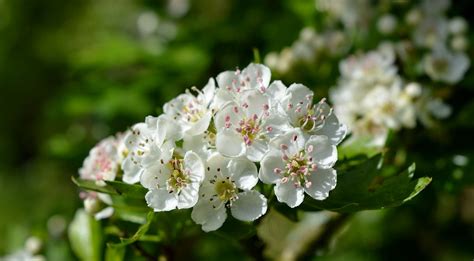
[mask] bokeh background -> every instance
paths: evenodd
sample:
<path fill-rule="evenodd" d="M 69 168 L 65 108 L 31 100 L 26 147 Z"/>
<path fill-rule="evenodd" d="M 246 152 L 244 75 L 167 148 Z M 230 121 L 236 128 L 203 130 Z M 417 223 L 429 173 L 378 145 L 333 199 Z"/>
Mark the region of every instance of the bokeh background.
<path fill-rule="evenodd" d="M 268 52 L 280 50 L 294 41 L 303 27 L 314 24 L 318 20 L 313 1 L 192 0 L 100 0 L 42 0 L 0 0 L 0 256 L 22 247 L 26 238 L 33 235 L 46 239 L 48 260 L 74 260 L 65 233 L 59 229 L 72 219 L 76 208 L 81 206 L 77 188 L 71 181 L 91 147 L 101 139 L 127 128 L 147 115 L 160 113 L 163 104 L 191 86 L 202 87 L 210 77 L 224 70 L 242 68 L 256 59 L 255 50 L 263 57 Z M 407 144 L 410 158 L 416 161 L 419 175 L 433 176 L 433 183 L 413 201 L 396 209 L 362 212 L 351 221 L 330 252 L 322 254 L 320 258 L 330 260 L 425 260 L 472 260 L 474 256 L 474 189 L 473 185 L 474 107 L 474 77 L 471 69 L 447 101 L 453 108 L 453 116 L 444 124 L 442 133 L 431 136 L 412 130 L 401 133 L 402 143 Z M 296 74 L 280 76 L 285 82 L 298 81 L 312 87 L 321 96 L 327 95 L 328 88 L 336 84 L 337 64 L 333 64 L 320 79 L 310 76 L 315 69 L 302 67 Z M 474 22 L 471 14 L 474 5 L 470 0 L 453 2 L 450 14 L 464 16 L 472 29 Z M 455 155 L 462 155 L 469 160 L 464 164 L 457 164 Z M 240 249 L 230 247 L 229 253 L 240 253 Z M 205 253 L 220 253 L 216 246 Z M 474 42 L 471 32 L 468 37 Z"/>

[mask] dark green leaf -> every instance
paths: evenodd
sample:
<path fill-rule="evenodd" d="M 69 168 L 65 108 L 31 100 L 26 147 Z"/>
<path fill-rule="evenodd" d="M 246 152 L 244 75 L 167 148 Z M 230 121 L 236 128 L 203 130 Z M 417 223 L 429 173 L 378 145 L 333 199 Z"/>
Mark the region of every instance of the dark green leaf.
<path fill-rule="evenodd" d="M 133 184 L 128 184 L 123 182 L 117 181 L 106 181 L 106 184 L 113 188 L 114 189 L 121 195 L 127 196 L 127 197 L 131 198 L 144 199 L 146 194 L 148 190 L 142 186 L 141 185 Z"/>
<path fill-rule="evenodd" d="M 408 169 L 397 175 L 385 177 L 381 174 L 381 162 L 382 156 L 379 154 L 354 167 L 347 170 L 338 172 L 337 186 L 334 190 L 330 192 L 329 197 L 323 201 L 317 201 L 307 196 L 302 206 L 305 210 L 315 210 L 324 209 L 339 212 L 353 212 L 362 210 L 379 209 L 398 206 L 411 199 L 427 186 L 431 182 L 431 178 L 427 177 L 412 179 L 415 169 L 415 165 L 410 166 Z"/>
<path fill-rule="evenodd" d="M 119 194 L 117 190 L 116 190 L 111 186 L 101 186 L 97 185 L 95 181 L 91 180 L 77 179 L 73 176 L 71 178 L 72 180 L 77 186 L 86 190 L 90 190 L 94 191 L 108 194 L 117 195 Z"/>
<path fill-rule="evenodd" d="M 124 260 L 125 251 L 125 247 L 115 247 L 107 246 L 106 251 L 105 260 L 108 261 L 120 261 Z"/>

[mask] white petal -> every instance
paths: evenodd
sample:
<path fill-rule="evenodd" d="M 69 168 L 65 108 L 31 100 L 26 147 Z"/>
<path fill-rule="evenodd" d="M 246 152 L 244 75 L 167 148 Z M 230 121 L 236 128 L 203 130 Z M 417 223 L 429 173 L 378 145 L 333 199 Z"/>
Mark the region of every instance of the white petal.
<path fill-rule="evenodd" d="M 253 89 L 245 91 L 242 94 L 242 104 L 245 104 L 244 103 L 249 106 L 248 107 L 243 109 L 247 118 L 251 118 L 254 114 L 255 115 L 259 116 L 263 114 L 265 105 L 266 106 L 270 106 L 271 104 L 268 96 L 265 95 L 258 90 L 254 90 Z"/>
<path fill-rule="evenodd" d="M 195 152 L 204 160 L 206 160 L 209 156 L 208 144 L 205 140 L 205 134 L 200 134 L 193 136 L 185 135 L 183 139 L 183 150 L 186 151 L 191 151 Z"/>
<path fill-rule="evenodd" d="M 347 133 L 347 126 L 344 124 L 340 123 L 337 117 L 333 111 L 328 117 L 325 121 L 323 128 L 315 132 L 314 133 L 314 134 L 319 135 L 324 135 L 328 137 L 332 145 L 338 145 L 345 137 Z"/>
<path fill-rule="evenodd" d="M 257 191 L 251 190 L 253 191 L 249 191 L 243 192 L 238 194 L 238 199 L 232 204 L 231 208 L 231 212 L 234 217 L 239 220 L 244 221 L 253 221 L 257 219 L 266 213 L 267 209 L 267 199 L 261 194 Z"/>
<path fill-rule="evenodd" d="M 268 150 L 268 145 L 266 141 L 258 139 L 255 139 L 251 144 L 251 145 L 247 147 L 246 154 L 248 159 L 254 162 L 260 162 L 263 157 Z"/>
<path fill-rule="evenodd" d="M 230 129 L 234 129 L 238 127 L 239 126 L 239 122 L 244 116 L 240 106 L 239 106 L 234 102 L 229 102 L 219 111 L 218 111 L 214 118 L 214 120 L 215 126 L 218 131 L 224 128 L 225 128 L 226 123 L 230 124 Z"/>
<path fill-rule="evenodd" d="M 234 71 L 226 71 L 221 73 L 216 77 L 216 78 L 218 86 L 222 89 L 233 88 L 234 84 L 238 84 L 239 80 L 238 76 L 236 75 Z"/>
<path fill-rule="evenodd" d="M 231 158 L 225 157 L 221 154 L 219 152 L 215 152 L 211 154 L 206 162 L 205 171 L 205 181 L 209 182 L 210 179 L 214 179 L 215 174 L 216 175 L 218 176 L 222 175 L 225 177 L 230 177 L 231 175 L 227 166 Z"/>
<path fill-rule="evenodd" d="M 130 155 L 122 162 L 122 169 L 124 173 L 123 178 L 124 183 L 132 184 L 136 183 L 140 181 L 140 177 L 143 171 L 143 170 L 140 166 L 140 165 L 133 162 Z"/>
<path fill-rule="evenodd" d="M 279 202 L 281 202 L 286 203 L 289 207 L 293 208 L 298 206 L 303 202 L 304 198 L 304 191 L 302 187 L 295 188 L 294 183 L 290 182 L 285 182 L 287 183 L 279 183 L 275 186 L 274 191 L 277 198 Z"/>
<path fill-rule="evenodd" d="M 185 169 L 190 171 L 190 176 L 192 180 L 197 182 L 199 183 L 203 181 L 204 177 L 204 164 L 201 158 L 195 153 L 191 151 L 189 151 L 185 154 L 184 159 Z"/>
<path fill-rule="evenodd" d="M 198 121 L 193 124 L 190 124 L 188 129 L 185 132 L 186 135 L 192 135 L 192 136 L 201 134 L 205 132 L 208 128 L 211 120 L 212 118 L 212 113 L 209 111 L 207 111 Z"/>
<path fill-rule="evenodd" d="M 177 198 L 178 199 L 178 203 L 177 205 L 178 209 L 185 209 L 193 207 L 197 202 L 199 197 L 198 193 L 199 191 L 199 183 L 191 183 L 181 190 Z"/>
<path fill-rule="evenodd" d="M 206 232 L 212 231 L 216 230 L 222 226 L 227 217 L 226 209 L 223 205 L 218 208 L 214 208 L 212 204 L 209 200 L 202 200 L 197 203 L 192 210 L 191 217 L 194 222 L 200 225 L 202 225 L 202 229 Z"/>
<path fill-rule="evenodd" d="M 268 154 L 267 153 L 261 162 L 261 166 L 259 172 L 259 177 L 261 181 L 267 184 L 277 183 L 277 182 L 281 177 L 275 173 L 275 169 L 285 170 L 285 164 L 282 159 L 282 155 L 280 151 L 275 150 L 271 150 Z"/>
<path fill-rule="evenodd" d="M 172 210 L 177 208 L 178 201 L 176 197 L 175 193 L 170 193 L 165 189 L 153 189 L 148 192 L 145 197 L 148 206 L 154 209 L 155 212 L 168 211 Z"/>
<path fill-rule="evenodd" d="M 216 139 L 216 148 L 219 152 L 225 156 L 232 157 L 237 157 L 243 155 L 245 152 L 245 144 L 240 134 L 233 130 L 225 129 L 217 132 Z"/>
<path fill-rule="evenodd" d="M 285 96 L 287 87 L 280 81 L 279 80 L 271 83 L 269 87 L 267 88 L 266 93 L 276 100 L 280 100 Z"/>
<path fill-rule="evenodd" d="M 323 200 L 329 196 L 329 191 L 333 190 L 336 186 L 337 180 L 337 175 L 335 169 L 329 168 L 331 169 L 319 169 L 311 174 L 307 179 L 312 183 L 309 188 L 305 188 L 306 193 L 316 200 Z"/>
<path fill-rule="evenodd" d="M 157 122 L 158 133 L 157 142 L 158 145 L 162 144 L 165 141 L 169 140 L 176 141 L 182 139 L 183 135 L 183 131 L 180 125 L 175 121 L 167 115 L 163 114 L 158 117 Z"/>
<path fill-rule="evenodd" d="M 337 160 L 337 148 L 329 142 L 328 136 L 316 135 L 312 135 L 309 139 L 306 144 L 305 149 L 307 152 L 309 147 L 312 147 L 312 151 L 307 153 L 312 157 L 314 163 L 318 164 L 318 167 L 325 168 L 329 168 L 333 166 Z"/>
<path fill-rule="evenodd" d="M 105 208 L 99 212 L 97 212 L 94 216 L 96 220 L 99 220 L 108 218 L 112 216 L 114 212 L 114 208 L 112 207 L 109 207 Z"/>
<path fill-rule="evenodd" d="M 215 82 L 213 78 L 209 78 L 208 82 L 204 88 L 202 90 L 202 94 L 201 94 L 197 97 L 204 100 L 206 105 L 209 105 L 213 98 L 216 90 L 216 87 Z"/>
<path fill-rule="evenodd" d="M 258 180 L 257 168 L 255 164 L 249 160 L 242 158 L 237 159 L 233 159 L 229 162 L 228 167 L 230 175 L 238 188 L 245 190 L 249 190 L 253 188 L 257 184 Z"/>
<path fill-rule="evenodd" d="M 252 63 L 247 66 L 247 67 L 243 69 L 241 74 L 244 79 L 248 77 L 250 80 L 250 87 L 253 88 L 259 89 L 262 84 L 264 87 L 268 87 L 271 77 L 271 72 L 269 68 L 261 64 L 256 64 Z"/>
<path fill-rule="evenodd" d="M 275 149 L 280 150 L 281 145 L 285 145 L 288 146 L 288 153 L 290 156 L 295 154 L 298 153 L 302 148 L 303 150 L 306 140 L 302 131 L 298 128 L 299 129 L 292 129 L 281 135 L 274 138 L 270 141 L 270 146 L 271 146 Z M 296 137 L 296 140 L 293 139 Z"/>
<path fill-rule="evenodd" d="M 313 92 L 307 87 L 301 84 L 292 84 L 287 90 L 288 95 L 283 101 L 283 106 L 285 110 L 286 110 L 291 122 L 295 125 L 301 117 L 306 114 L 308 107 L 308 103 L 312 103 Z M 297 107 L 301 107 L 301 110 L 297 111 Z M 288 106 L 291 105 L 291 108 Z"/>
<path fill-rule="evenodd" d="M 141 185 L 149 190 L 159 188 L 166 188 L 166 182 L 169 178 L 171 174 L 169 168 L 164 165 L 157 163 L 145 169 L 142 174 L 140 180 Z"/>

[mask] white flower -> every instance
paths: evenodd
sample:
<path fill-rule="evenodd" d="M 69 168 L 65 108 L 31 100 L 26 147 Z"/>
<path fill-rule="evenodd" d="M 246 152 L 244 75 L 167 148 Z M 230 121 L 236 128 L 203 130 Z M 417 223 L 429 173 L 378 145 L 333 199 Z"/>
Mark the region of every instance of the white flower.
<path fill-rule="evenodd" d="M 216 149 L 222 154 L 229 157 L 247 156 L 251 161 L 259 161 L 267 151 L 268 143 L 270 139 L 283 131 L 287 125 L 287 121 L 284 114 L 278 113 L 277 108 L 277 103 L 270 98 L 272 96 L 260 90 L 251 89 L 240 92 L 240 100 L 228 102 L 221 110 L 217 112 L 215 117 L 216 137 Z M 273 84 L 269 89 L 274 89 L 277 84 Z"/>
<path fill-rule="evenodd" d="M 215 230 L 222 226 L 227 217 L 227 213 L 226 209 L 228 208 L 236 219 L 243 221 L 252 221 L 257 219 L 266 213 L 267 209 L 267 199 L 257 191 L 251 189 L 258 183 L 257 168 L 254 163 L 244 158 L 236 158 L 230 159 L 224 157 L 218 153 L 214 153 L 207 161 L 206 176 L 199 193 L 199 201 L 194 207 L 191 216 L 195 223 L 202 225 L 202 229 L 207 232 Z"/>
<path fill-rule="evenodd" d="M 251 63 L 241 71 L 240 70 L 234 71 L 226 71 L 219 74 L 216 79 L 219 87 L 216 92 L 212 107 L 218 109 L 222 108 L 227 102 L 238 100 L 241 93 L 247 90 L 259 90 L 263 92 L 269 85 L 271 77 L 270 69 L 264 65 Z"/>
<path fill-rule="evenodd" d="M 140 176 L 146 166 L 148 166 L 154 163 L 160 159 L 162 151 L 167 150 L 169 151 L 173 145 L 173 142 L 182 138 L 182 132 L 179 125 L 166 115 L 162 115 L 159 117 L 154 117 L 150 116 L 146 117 L 145 122 L 136 124 L 133 126 L 131 131 L 124 140 L 127 147 L 128 152 L 127 156 L 122 163 L 122 168 L 124 172 L 123 181 L 127 183 L 136 183 L 140 180 Z M 165 140 L 170 142 L 165 142 Z"/>
<path fill-rule="evenodd" d="M 210 123 L 212 118 L 212 112 L 209 106 L 214 96 L 215 90 L 215 84 L 213 79 L 211 78 L 201 92 L 197 89 L 193 89 L 199 93 L 197 97 L 192 94 L 188 91 L 184 94 L 179 95 L 178 97 L 169 102 L 164 105 L 164 112 L 176 121 L 182 128 L 184 135 L 192 136 L 201 134 L 208 129 Z"/>
<path fill-rule="evenodd" d="M 326 136 L 313 135 L 306 139 L 300 130 L 296 129 L 272 140 L 270 150 L 262 160 L 259 175 L 260 180 L 268 184 L 276 184 L 274 190 L 278 201 L 283 202 L 293 208 L 299 206 L 303 201 L 305 193 L 317 200 L 323 200 L 328 197 L 330 191 L 336 187 L 336 172 L 332 167 L 337 160 L 337 149 L 329 140 Z"/>
<path fill-rule="evenodd" d="M 453 17 L 449 22 L 449 30 L 451 34 L 456 35 L 464 34 L 467 31 L 468 25 L 466 21 L 463 17 Z"/>
<path fill-rule="evenodd" d="M 140 181 L 142 185 L 149 190 L 145 197 L 147 204 L 157 212 L 164 211 L 169 211 L 175 209 L 182 209 L 194 207 L 198 199 L 198 195 L 199 187 L 204 178 L 204 164 L 199 156 L 195 152 L 187 151 L 183 158 L 176 156 L 171 156 L 172 152 L 164 153 L 163 158 L 154 164 L 145 168 Z"/>
<path fill-rule="evenodd" d="M 444 17 L 438 16 L 432 17 L 427 17 L 421 20 L 417 27 L 413 31 L 412 37 L 416 45 L 422 47 L 432 48 L 436 47 L 440 43 L 444 43 L 448 36 L 448 23 Z"/>
<path fill-rule="evenodd" d="M 390 34 L 394 32 L 396 28 L 397 24 L 397 19 L 394 15 L 390 14 L 386 14 L 379 18 L 379 19 L 377 22 L 377 28 L 380 33 L 385 34 Z"/>
<path fill-rule="evenodd" d="M 105 185 L 105 181 L 114 180 L 116 176 L 117 172 L 119 168 L 119 161 L 118 145 L 117 140 L 113 137 L 108 137 L 97 144 L 89 153 L 89 154 L 84 161 L 82 166 L 79 170 L 79 174 L 82 179 L 95 180 L 98 185 Z"/>
<path fill-rule="evenodd" d="M 343 124 L 340 123 L 337 117 L 324 99 L 316 104 L 313 104 L 313 99 L 314 93 L 307 87 L 301 84 L 293 84 L 286 90 L 286 94 L 282 101 L 282 105 L 285 110 L 291 125 L 296 128 L 300 128 L 305 132 L 311 135 L 323 135 L 328 136 L 332 144 L 336 145 L 340 143 L 345 136 L 348 128 Z"/>
<path fill-rule="evenodd" d="M 437 48 L 431 53 L 425 56 L 423 61 L 424 69 L 430 78 L 436 81 L 441 81 L 450 84 L 454 84 L 460 81 L 469 67 L 470 63 L 469 59 L 466 54 L 458 52 L 454 53 L 449 51 L 445 48 L 441 46 Z"/>

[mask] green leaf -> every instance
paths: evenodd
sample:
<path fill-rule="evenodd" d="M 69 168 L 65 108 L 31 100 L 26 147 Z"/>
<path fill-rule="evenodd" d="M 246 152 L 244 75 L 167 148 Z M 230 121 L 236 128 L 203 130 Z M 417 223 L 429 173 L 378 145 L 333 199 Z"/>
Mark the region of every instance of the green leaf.
<path fill-rule="evenodd" d="M 86 213 L 83 209 L 77 210 L 73 220 L 70 225 L 68 231 L 69 240 L 71 244 L 72 249 L 76 255 L 80 260 L 95 261 L 101 260 L 101 255 L 102 233 L 101 229 L 100 224 L 94 217 Z"/>
<path fill-rule="evenodd" d="M 91 180 L 77 179 L 73 176 L 71 178 L 72 180 L 77 186 L 86 190 L 90 190 L 103 193 L 115 195 L 119 195 L 118 191 L 116 190 L 111 186 L 101 186 L 97 185 L 95 181 Z"/>
<path fill-rule="evenodd" d="M 379 154 L 352 168 L 338 172 L 337 185 L 335 189 L 331 191 L 328 198 L 323 201 L 319 201 L 315 200 L 310 197 L 306 197 L 302 207 L 306 210 L 317 210 L 324 209 L 339 212 L 353 212 L 362 210 L 379 209 L 398 206 L 411 199 L 426 187 L 431 182 L 431 178 L 427 177 L 412 179 L 415 169 L 414 163 L 406 170 L 397 175 L 385 177 L 381 174 L 381 162 L 382 156 Z"/>
<path fill-rule="evenodd" d="M 125 250 L 126 250 L 125 247 L 115 247 L 107 246 L 105 258 L 106 261 L 120 261 L 124 260 Z"/>
<path fill-rule="evenodd" d="M 130 198 L 143 199 L 145 198 L 145 194 L 149 191 L 147 189 L 140 185 L 136 184 L 128 184 L 123 182 L 117 181 L 105 181 L 107 185 L 108 185 L 114 189 L 121 195 L 122 195 L 126 196 Z"/>
<path fill-rule="evenodd" d="M 124 247 L 133 243 L 141 239 L 145 234 L 148 230 L 153 220 L 154 216 L 154 212 L 149 212 L 147 215 L 147 219 L 146 223 L 139 227 L 137 231 L 132 237 L 128 238 L 120 238 L 121 243 L 108 243 L 107 245 L 110 247 L 117 247 L 119 248 Z"/>

